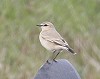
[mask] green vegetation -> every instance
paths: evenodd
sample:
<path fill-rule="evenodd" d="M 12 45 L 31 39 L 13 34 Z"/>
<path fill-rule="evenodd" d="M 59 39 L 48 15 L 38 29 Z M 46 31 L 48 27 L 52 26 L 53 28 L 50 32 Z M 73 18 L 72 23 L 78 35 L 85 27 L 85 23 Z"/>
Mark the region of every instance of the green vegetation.
<path fill-rule="evenodd" d="M 0 0 L 0 79 L 29 79 L 33 77 L 36 73 L 39 68 L 47 59 L 50 54 L 50 53 L 43 48 L 40 43 L 38 37 L 40 30 L 35 24 L 39 24 L 44 21 L 51 21 L 56 27 L 56 28 L 60 33 L 68 42 L 71 47 L 78 53 L 75 57 L 70 54 L 65 52 L 65 51 L 60 54 L 58 58 L 65 58 L 71 62 L 75 67 L 79 73 L 82 79 L 100 79 L 100 1 L 98 0 L 60 0 L 62 1 L 54 0 Z"/>

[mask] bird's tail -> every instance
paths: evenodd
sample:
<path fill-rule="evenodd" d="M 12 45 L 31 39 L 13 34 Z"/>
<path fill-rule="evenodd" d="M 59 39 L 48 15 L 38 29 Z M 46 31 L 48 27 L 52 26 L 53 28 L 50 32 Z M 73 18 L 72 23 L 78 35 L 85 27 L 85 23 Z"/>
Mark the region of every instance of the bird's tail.
<path fill-rule="evenodd" d="M 66 46 L 68 51 L 72 53 L 74 55 L 78 54 L 76 52 L 75 53 L 73 49 L 68 46 Z"/>
<path fill-rule="evenodd" d="M 73 49 L 69 48 L 68 47 L 68 51 L 75 55 L 76 54 Z"/>

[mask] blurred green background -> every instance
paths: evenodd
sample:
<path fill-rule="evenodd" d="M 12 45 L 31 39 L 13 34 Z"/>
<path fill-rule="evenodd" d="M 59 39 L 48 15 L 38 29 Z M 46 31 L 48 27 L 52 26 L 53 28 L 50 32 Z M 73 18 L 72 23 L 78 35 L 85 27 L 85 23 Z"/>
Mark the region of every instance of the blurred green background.
<path fill-rule="evenodd" d="M 35 76 L 36 73 L 40 67 L 48 58 L 50 54 L 46 49 L 42 47 L 39 41 L 38 36 L 41 29 L 38 27 L 36 27 L 36 24 L 40 24 L 41 22 L 48 21 L 52 22 L 60 33 L 66 40 L 69 44 L 78 54 L 75 57 L 71 54 L 65 52 L 65 51 L 61 53 L 58 57 L 59 60 L 59 58 L 63 59 L 64 58 L 70 61 L 77 70 L 80 75 L 82 79 L 100 79 L 100 0 L 50 0 L 0 0 L 0 79 L 29 79 Z"/>

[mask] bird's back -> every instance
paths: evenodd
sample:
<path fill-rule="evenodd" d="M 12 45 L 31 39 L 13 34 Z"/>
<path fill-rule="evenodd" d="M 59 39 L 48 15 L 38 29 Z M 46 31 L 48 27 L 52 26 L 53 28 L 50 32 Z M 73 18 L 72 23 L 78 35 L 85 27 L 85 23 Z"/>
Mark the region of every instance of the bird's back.
<path fill-rule="evenodd" d="M 41 36 L 50 38 L 55 39 L 62 39 L 61 35 L 54 29 L 48 29 L 50 30 L 41 31 L 40 35 L 41 33 Z"/>

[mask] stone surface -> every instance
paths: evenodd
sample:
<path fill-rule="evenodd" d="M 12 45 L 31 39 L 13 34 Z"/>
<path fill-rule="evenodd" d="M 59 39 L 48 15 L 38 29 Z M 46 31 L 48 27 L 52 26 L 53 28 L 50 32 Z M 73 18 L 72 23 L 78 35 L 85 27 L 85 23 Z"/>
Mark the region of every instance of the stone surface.
<path fill-rule="evenodd" d="M 61 60 L 57 60 L 57 62 L 53 62 L 55 61 L 51 62 L 51 64 L 45 63 L 39 70 L 35 77 L 35 78 L 32 79 L 81 79 L 79 75 L 76 70 L 69 61 L 64 59 L 59 59 Z"/>

